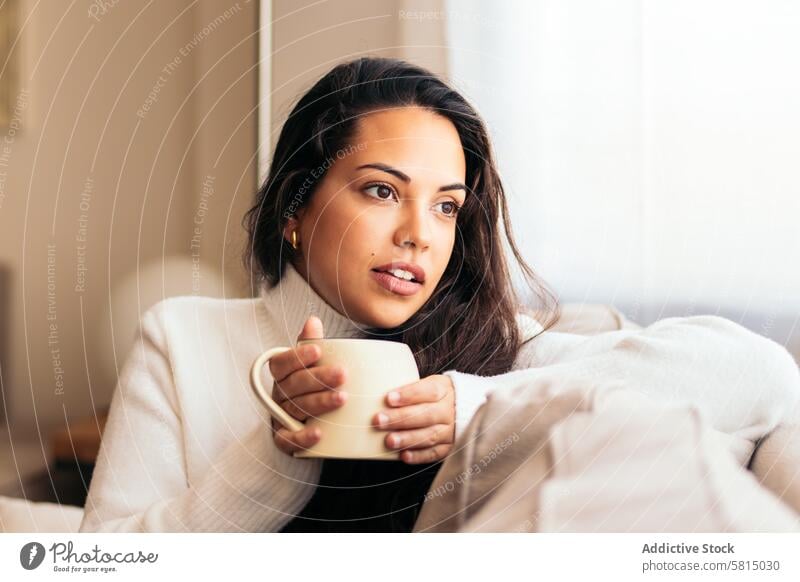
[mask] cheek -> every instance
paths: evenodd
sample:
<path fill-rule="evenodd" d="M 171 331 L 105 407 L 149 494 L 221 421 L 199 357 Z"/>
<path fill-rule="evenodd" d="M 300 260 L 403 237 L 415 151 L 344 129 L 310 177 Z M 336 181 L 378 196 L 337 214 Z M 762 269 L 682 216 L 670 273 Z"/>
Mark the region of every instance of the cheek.
<path fill-rule="evenodd" d="M 391 224 L 387 224 L 387 218 L 376 212 L 364 212 L 363 209 L 342 207 L 331 213 L 318 222 L 317 232 L 314 236 L 312 253 L 316 262 L 326 270 L 336 272 L 340 275 L 347 273 L 355 273 L 368 267 L 380 251 L 387 248 L 387 242 L 390 243 Z"/>
<path fill-rule="evenodd" d="M 456 239 L 456 233 L 455 228 L 449 225 L 446 225 L 442 227 L 437 236 L 435 251 L 438 259 L 444 262 L 445 266 L 449 261 L 450 257 L 454 248 Z"/>
<path fill-rule="evenodd" d="M 352 250 L 360 248 L 368 248 L 373 250 L 377 246 L 384 246 L 386 242 L 391 242 L 392 233 L 395 226 L 390 212 L 382 213 L 377 211 L 367 210 L 359 213 L 341 226 L 343 235 L 343 244 Z"/>
<path fill-rule="evenodd" d="M 446 232 L 442 239 L 446 242 L 442 247 L 448 249 L 448 255 L 454 247 L 456 238 L 456 227 L 450 226 L 446 228 Z"/>

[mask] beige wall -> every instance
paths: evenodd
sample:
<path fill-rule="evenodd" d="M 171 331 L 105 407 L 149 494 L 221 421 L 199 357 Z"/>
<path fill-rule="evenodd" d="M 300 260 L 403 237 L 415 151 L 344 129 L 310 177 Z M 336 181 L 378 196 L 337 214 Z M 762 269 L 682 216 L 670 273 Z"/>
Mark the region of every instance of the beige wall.
<path fill-rule="evenodd" d="M 371 2 L 345 1 L 317 2 L 313 0 L 275 0 L 272 4 L 272 94 L 271 105 L 273 145 L 283 123 L 300 95 L 312 86 L 317 79 L 339 62 L 362 56 L 376 56 L 405 58 L 441 74 L 446 74 L 446 57 L 443 21 L 435 15 L 442 10 L 443 0 L 422 0 L 415 2 L 403 0 L 378 0 Z M 408 17 L 413 10 L 417 12 L 417 19 Z M 419 17 L 421 12 L 425 12 L 425 17 Z"/>
<path fill-rule="evenodd" d="M 19 72 L 17 94 L 25 98 L 19 129 L 11 141 L 0 207 L 0 259 L 11 271 L 9 320 L 0 322 L 6 329 L 10 359 L 3 373 L 6 403 L 15 435 L 44 433 L 70 419 L 85 416 L 109 401 L 117 378 L 99 358 L 109 350 L 101 338 L 110 323 L 105 311 L 115 285 L 148 261 L 175 254 L 191 257 L 190 243 L 200 201 L 206 202 L 199 255 L 204 273 L 225 270 L 227 296 L 246 294 L 246 280 L 238 263 L 243 243 L 240 220 L 252 197 L 255 183 L 257 5 L 246 0 L 204 1 L 138 2 L 98 3 L 79 1 L 69 10 L 69 3 L 38 3 L 28 0 L 19 3 L 20 43 L 15 51 Z M 85 234 L 85 287 L 77 289 L 81 234 Z M 149 111 L 136 115 L 156 85 L 162 85 Z M 203 183 L 213 176 L 213 196 L 203 196 Z M 60 390 L 55 355 L 60 357 L 64 390 Z M 48 290 L 48 256 L 53 260 L 53 285 Z M 128 318 L 140 307 L 133 303 Z M 0 142 L 8 130 L 0 128 Z M 94 19 L 88 12 L 94 4 Z"/>
<path fill-rule="evenodd" d="M 3 370 L 4 393 L 13 432 L 21 438 L 45 434 L 69 420 L 86 416 L 110 402 L 118 369 L 128 353 L 123 349 L 110 358 L 111 317 L 108 312 L 121 283 L 163 257 L 181 255 L 191 262 L 195 218 L 205 206 L 200 235 L 201 285 L 199 294 L 218 294 L 213 274 L 224 272 L 226 296 L 245 296 L 250 288 L 239 262 L 245 239 L 240 224 L 256 187 L 257 27 L 256 0 L 179 0 L 158 3 L 79 0 L 75 5 L 19 0 L 19 42 L 14 52 L 19 78 L 16 94 L 24 97 L 18 130 L 12 139 L 0 205 L 0 260 L 11 272 L 9 315 L 3 322 L 9 342 L 9 359 Z M 446 57 L 440 18 L 404 19 L 403 10 L 439 11 L 440 0 L 410 3 L 404 0 L 301 2 L 278 0 L 272 4 L 272 66 L 270 123 L 276 133 L 297 97 L 336 62 L 362 55 L 402 56 L 444 74 Z M 130 345 L 130 321 L 162 291 L 158 280 L 155 288 L 132 296 L 112 313 L 117 345 Z M 191 280 L 168 267 L 164 283 L 168 295 L 176 288 L 191 288 Z M 85 288 L 76 291 L 81 245 L 85 244 Z M 48 289 L 48 256 L 53 260 L 53 286 Z M 159 90 L 148 111 L 141 110 L 153 90 Z M 214 194 L 203 195 L 210 176 Z"/>

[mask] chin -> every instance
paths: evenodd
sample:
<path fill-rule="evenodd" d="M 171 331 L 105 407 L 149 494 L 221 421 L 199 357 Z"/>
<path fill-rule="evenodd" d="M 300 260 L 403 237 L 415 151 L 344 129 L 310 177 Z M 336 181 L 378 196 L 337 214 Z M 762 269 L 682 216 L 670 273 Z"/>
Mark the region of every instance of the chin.
<path fill-rule="evenodd" d="M 392 329 L 406 322 L 412 316 L 414 312 L 409 312 L 408 308 L 402 309 L 397 309 L 397 306 L 388 306 L 381 309 L 381 306 L 377 306 L 377 311 L 365 314 L 364 320 L 369 326 L 384 329 Z"/>

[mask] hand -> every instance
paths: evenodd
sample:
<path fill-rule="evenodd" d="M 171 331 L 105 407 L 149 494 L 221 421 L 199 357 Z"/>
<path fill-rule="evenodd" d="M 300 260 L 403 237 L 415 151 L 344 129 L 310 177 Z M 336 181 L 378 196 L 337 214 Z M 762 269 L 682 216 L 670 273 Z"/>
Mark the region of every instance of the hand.
<path fill-rule="evenodd" d="M 293 417 L 302 422 L 309 417 L 319 415 L 337 408 L 347 401 L 347 393 L 334 389 L 344 383 L 346 376 L 346 370 L 340 366 L 312 366 L 321 356 L 320 346 L 305 344 L 272 357 L 269 362 L 270 372 L 275 382 L 272 399 Z M 289 455 L 298 450 L 305 450 L 318 442 L 322 436 L 319 428 L 307 428 L 294 432 L 289 430 L 274 419 L 272 421 L 274 442 L 279 449 Z M 322 322 L 316 316 L 310 316 L 297 339 L 324 338 Z"/>
<path fill-rule="evenodd" d="M 455 395 L 452 380 L 446 375 L 432 375 L 417 382 L 394 389 L 386 395 L 385 401 L 390 408 L 376 413 L 372 423 L 380 429 L 393 431 L 386 436 L 385 443 L 389 449 L 403 449 L 400 455 L 401 460 L 410 464 L 434 462 L 445 457 L 451 451 L 455 433 Z M 382 414 L 387 418 L 382 423 Z"/>

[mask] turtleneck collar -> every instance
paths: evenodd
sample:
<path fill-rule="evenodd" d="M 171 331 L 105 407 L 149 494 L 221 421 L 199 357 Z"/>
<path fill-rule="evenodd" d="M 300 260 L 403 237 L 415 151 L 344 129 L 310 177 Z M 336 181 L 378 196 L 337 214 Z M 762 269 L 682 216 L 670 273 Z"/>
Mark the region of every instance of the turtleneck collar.
<path fill-rule="evenodd" d="M 259 292 L 273 325 L 278 327 L 274 330 L 291 342 L 295 342 L 309 316 L 314 315 L 321 319 L 325 337 L 365 337 L 363 330 L 365 326 L 341 314 L 332 307 L 315 291 L 301 274 L 289 263 L 281 280 L 276 286 L 270 287 L 266 284 L 262 285 Z"/>
<path fill-rule="evenodd" d="M 281 280 L 276 286 L 271 288 L 265 284 L 261 286 L 259 293 L 270 320 L 268 325 L 272 331 L 280 334 L 287 341 L 294 344 L 309 315 L 315 315 L 321 319 L 325 337 L 368 337 L 364 330 L 368 327 L 341 314 L 332 307 L 314 290 L 300 273 L 289 263 Z M 526 313 L 518 313 L 516 317 L 524 338 L 527 339 L 543 330 L 541 323 Z"/>

